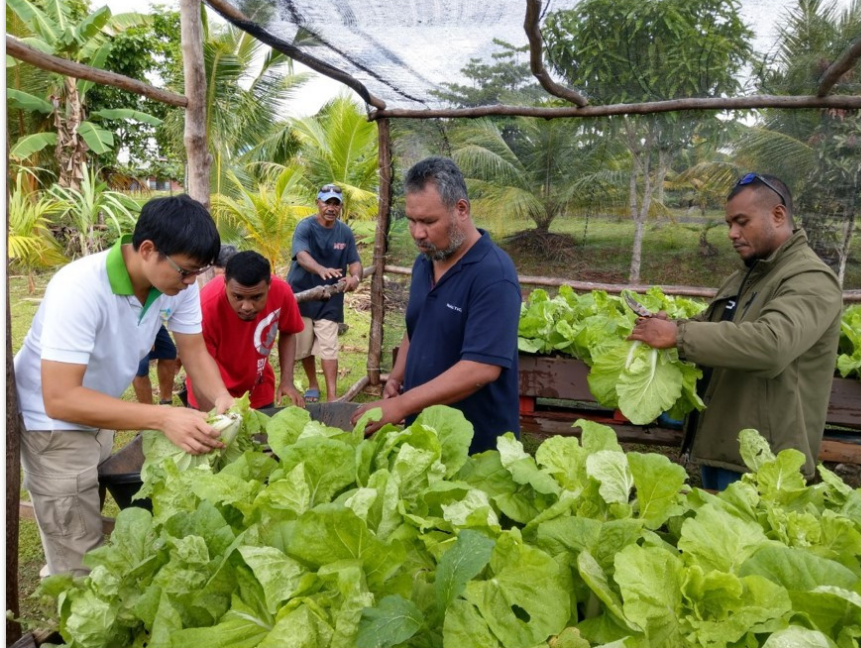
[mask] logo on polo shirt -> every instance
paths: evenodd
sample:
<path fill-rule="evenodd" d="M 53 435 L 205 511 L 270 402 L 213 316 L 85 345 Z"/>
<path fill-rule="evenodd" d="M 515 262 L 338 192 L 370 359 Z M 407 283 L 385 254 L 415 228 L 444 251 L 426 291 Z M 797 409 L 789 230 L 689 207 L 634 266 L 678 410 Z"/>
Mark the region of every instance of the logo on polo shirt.
<path fill-rule="evenodd" d="M 160 315 L 162 322 L 166 324 L 170 318 L 172 314 L 172 308 L 167 307 L 160 310 Z"/>
<path fill-rule="evenodd" d="M 447 308 L 448 308 L 457 312 L 462 313 L 462 307 L 456 306 L 450 303 L 446 303 Z"/>

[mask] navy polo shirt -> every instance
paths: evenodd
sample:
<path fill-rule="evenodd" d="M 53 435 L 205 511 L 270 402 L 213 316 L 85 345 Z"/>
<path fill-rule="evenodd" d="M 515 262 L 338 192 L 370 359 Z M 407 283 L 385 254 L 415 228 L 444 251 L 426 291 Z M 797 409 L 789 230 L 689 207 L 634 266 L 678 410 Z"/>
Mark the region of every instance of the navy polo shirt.
<path fill-rule="evenodd" d="M 462 411 L 476 431 L 469 452 L 474 453 L 496 448 L 496 437 L 509 431 L 519 436 L 518 354 L 517 336 L 522 297 L 514 264 L 506 253 L 493 243 L 487 232 L 481 230 L 480 240 L 433 286 L 433 264 L 422 254 L 414 263 L 406 319 L 409 344 L 404 384 L 406 390 L 429 382 L 463 359 L 502 367 L 499 378 L 463 400 L 450 405 Z"/>
<path fill-rule="evenodd" d="M 296 260 L 299 253 L 303 251 L 308 252 L 315 261 L 325 267 L 341 269 L 346 278 L 349 264 L 360 261 L 353 233 L 349 227 L 338 219 L 331 228 L 325 227 L 318 222 L 315 215 L 304 219 L 295 227 L 291 250 L 292 263 L 286 280 L 295 294 L 322 285 L 336 284 L 341 279 L 335 278 L 324 280 L 316 274 L 307 272 Z M 343 322 L 344 293 L 337 293 L 327 300 L 318 300 L 299 303 L 300 314 L 313 320 L 328 320 L 336 322 Z"/>

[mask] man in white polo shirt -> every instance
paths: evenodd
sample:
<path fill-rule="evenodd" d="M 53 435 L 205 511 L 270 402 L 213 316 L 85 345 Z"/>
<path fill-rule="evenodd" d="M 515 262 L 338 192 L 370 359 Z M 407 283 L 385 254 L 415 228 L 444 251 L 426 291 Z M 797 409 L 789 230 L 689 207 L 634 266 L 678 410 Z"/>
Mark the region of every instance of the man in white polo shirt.
<path fill-rule="evenodd" d="M 197 276 L 213 263 L 220 249 L 220 239 L 210 215 L 200 203 L 184 195 L 151 200 L 144 206 L 132 236 L 121 239 L 108 251 L 82 258 L 62 268 L 49 282 L 44 298 L 15 361 L 18 395 L 26 429 L 21 442 L 25 486 L 30 492 L 40 530 L 49 573 L 85 573 L 82 555 L 103 542 L 98 487 L 98 465 L 110 456 L 115 429 L 160 429 L 174 444 L 195 455 L 223 447 L 203 412 L 119 400 L 135 376 L 140 359 L 147 354 L 163 321 L 172 332 L 185 367 L 205 401 L 202 408 L 224 412 L 233 402 L 203 341 Z"/>

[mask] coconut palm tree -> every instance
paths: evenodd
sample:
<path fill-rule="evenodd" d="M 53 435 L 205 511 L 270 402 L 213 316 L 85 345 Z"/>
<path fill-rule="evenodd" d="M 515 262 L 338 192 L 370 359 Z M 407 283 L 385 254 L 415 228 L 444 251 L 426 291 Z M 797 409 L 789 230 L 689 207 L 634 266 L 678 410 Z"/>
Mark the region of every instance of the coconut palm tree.
<path fill-rule="evenodd" d="M 338 184 L 342 189 L 344 198 L 342 214 L 345 221 L 371 219 L 377 214 L 378 166 L 377 124 L 368 121 L 365 115 L 349 96 L 342 95 L 328 102 L 315 116 L 293 120 L 290 125 L 293 136 L 299 142 L 300 148 L 292 163 L 303 170 L 308 196 L 314 196 L 320 186 L 329 183 Z"/>
<path fill-rule="evenodd" d="M 296 226 L 301 219 L 314 213 L 315 209 L 309 206 L 304 181 L 300 171 L 290 168 L 284 170 L 274 184 L 260 184 L 253 190 L 247 189 L 234 173 L 227 173 L 233 189 L 229 194 L 215 194 L 211 200 L 211 212 L 216 222 L 223 241 L 235 244 L 241 248 L 256 250 L 269 260 L 273 270 L 282 265 L 284 254 L 290 250 L 292 236 Z"/>
<path fill-rule="evenodd" d="M 463 171 L 473 197 L 474 211 L 501 222 L 517 221 L 534 222 L 538 236 L 545 238 L 554 220 L 567 214 L 591 209 L 599 200 L 605 213 L 625 210 L 626 175 L 613 158 L 623 151 L 605 137 L 592 141 L 589 126 L 574 125 L 564 120 L 537 120 L 518 117 L 507 139 L 497 123 L 491 120 L 478 120 L 453 132 L 453 157 Z"/>
<path fill-rule="evenodd" d="M 233 26 L 210 25 L 204 17 L 204 59 L 207 79 L 206 132 L 210 150 L 213 157 L 211 184 L 213 193 L 224 193 L 237 188 L 230 177 L 231 173 L 247 185 L 251 178 L 243 167 L 245 156 L 250 156 L 272 137 L 280 120 L 279 113 L 284 102 L 290 99 L 307 79 L 307 75 L 291 73 L 291 60 L 281 53 L 271 49 L 249 34 Z M 173 142 L 173 147 L 178 155 L 184 158 L 183 138 L 184 126 L 184 115 L 181 111 L 167 116 L 165 123 L 165 131 Z M 183 93 L 184 83 L 182 67 L 178 61 L 167 85 L 175 91 Z"/>

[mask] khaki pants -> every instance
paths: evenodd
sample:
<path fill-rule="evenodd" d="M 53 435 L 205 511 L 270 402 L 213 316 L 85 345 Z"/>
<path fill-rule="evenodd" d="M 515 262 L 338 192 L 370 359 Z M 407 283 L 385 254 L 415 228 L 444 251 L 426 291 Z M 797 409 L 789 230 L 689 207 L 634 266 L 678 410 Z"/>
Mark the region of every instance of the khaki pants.
<path fill-rule="evenodd" d="M 297 336 L 297 349 L 295 359 L 298 361 L 310 356 L 316 356 L 323 360 L 337 360 L 339 347 L 338 336 L 338 323 L 328 320 L 312 320 L 306 317 L 302 317 L 304 328 Z"/>
<path fill-rule="evenodd" d="M 102 544 L 103 538 L 98 478 L 98 466 L 110 456 L 113 444 L 114 430 L 101 429 L 96 431 L 25 431 L 21 436 L 21 459 L 24 472 L 24 487 L 30 492 L 46 558 L 48 573 L 52 575 L 73 572 L 77 575 L 86 574 L 89 570 L 83 566 L 82 557 L 88 551 Z"/>

